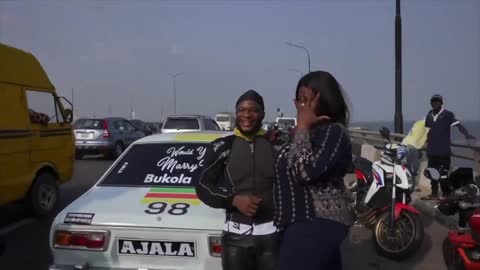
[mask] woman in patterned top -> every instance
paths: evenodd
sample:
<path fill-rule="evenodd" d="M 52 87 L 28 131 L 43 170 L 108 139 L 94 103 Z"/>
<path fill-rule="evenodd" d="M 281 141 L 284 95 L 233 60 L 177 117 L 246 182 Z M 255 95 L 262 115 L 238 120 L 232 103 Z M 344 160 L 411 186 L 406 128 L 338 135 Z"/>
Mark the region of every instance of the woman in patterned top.
<path fill-rule="evenodd" d="M 326 269 L 330 270 L 341 269 L 340 245 L 347 235 L 349 228 L 353 223 L 353 216 L 347 201 L 343 179 L 351 164 L 352 150 L 351 142 L 346 127 L 348 123 L 349 113 L 340 85 L 330 73 L 323 71 L 316 71 L 305 75 L 297 85 L 294 102 L 297 109 L 297 125 L 291 141 L 283 146 L 278 154 L 275 166 L 276 181 L 274 185 L 275 207 L 275 225 L 285 228 L 284 238 L 282 244 L 280 256 L 280 270 L 295 269 L 309 270 Z"/>

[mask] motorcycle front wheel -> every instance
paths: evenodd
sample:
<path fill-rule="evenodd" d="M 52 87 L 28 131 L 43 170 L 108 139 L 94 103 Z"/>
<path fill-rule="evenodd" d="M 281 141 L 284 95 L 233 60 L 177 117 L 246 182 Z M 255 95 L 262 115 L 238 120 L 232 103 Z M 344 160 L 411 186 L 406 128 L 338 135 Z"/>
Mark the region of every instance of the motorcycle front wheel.
<path fill-rule="evenodd" d="M 454 245 L 453 246 L 447 236 L 447 238 L 443 240 L 442 248 L 442 252 L 445 264 L 448 270 L 464 270 L 466 269 L 461 258 L 460 257 Z"/>
<path fill-rule="evenodd" d="M 419 216 L 416 214 L 406 211 L 402 211 L 394 226 L 390 226 L 390 212 L 386 212 L 382 214 L 376 223 L 373 229 L 373 235 L 375 247 L 378 253 L 383 256 L 395 260 L 402 260 L 408 258 L 413 253 L 419 249 L 424 237 L 424 228 Z"/>

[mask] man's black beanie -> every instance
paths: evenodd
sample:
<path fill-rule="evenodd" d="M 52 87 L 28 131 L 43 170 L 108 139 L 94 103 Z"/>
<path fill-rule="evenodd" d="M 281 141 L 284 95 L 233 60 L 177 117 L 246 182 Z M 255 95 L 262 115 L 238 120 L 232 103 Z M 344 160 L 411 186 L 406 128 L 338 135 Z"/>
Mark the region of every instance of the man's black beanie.
<path fill-rule="evenodd" d="M 254 90 L 249 90 L 240 96 L 236 103 L 236 108 L 242 102 L 246 100 L 250 100 L 256 102 L 260 107 L 263 112 L 264 110 L 264 102 L 262 96 L 259 94 Z"/>
<path fill-rule="evenodd" d="M 443 97 L 441 95 L 437 94 L 433 95 L 431 98 L 431 102 L 438 101 L 443 104 Z"/>

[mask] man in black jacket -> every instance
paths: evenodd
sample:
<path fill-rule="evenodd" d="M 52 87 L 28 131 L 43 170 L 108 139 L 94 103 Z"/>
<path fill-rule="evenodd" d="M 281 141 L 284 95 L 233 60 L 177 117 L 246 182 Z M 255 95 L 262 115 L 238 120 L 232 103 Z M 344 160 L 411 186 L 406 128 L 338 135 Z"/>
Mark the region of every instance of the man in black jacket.
<path fill-rule="evenodd" d="M 204 169 L 196 189 L 199 198 L 206 204 L 212 207 L 226 209 L 226 218 L 222 240 L 223 251 L 222 258 L 222 265 L 224 270 L 247 270 L 252 269 L 275 270 L 280 242 L 280 234 L 273 224 L 273 188 L 274 166 L 274 148 L 270 142 L 265 136 L 265 131 L 261 129 L 262 121 L 265 116 L 263 98 L 252 89 L 241 95 L 236 104 L 236 128 L 233 135 L 218 139 L 212 142 L 206 154 Z"/>

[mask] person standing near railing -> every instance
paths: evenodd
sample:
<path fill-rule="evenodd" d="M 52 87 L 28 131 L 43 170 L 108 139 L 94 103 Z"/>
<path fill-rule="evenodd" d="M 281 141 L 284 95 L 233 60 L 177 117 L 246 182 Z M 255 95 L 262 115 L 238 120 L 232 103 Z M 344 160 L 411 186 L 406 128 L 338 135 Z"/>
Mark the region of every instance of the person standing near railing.
<path fill-rule="evenodd" d="M 427 140 L 427 147 L 428 167 L 437 169 L 442 175 L 441 179 L 444 179 L 448 174 L 450 168 L 451 158 L 451 127 L 457 127 L 467 140 L 475 140 L 476 138 L 470 134 L 466 128 L 457 119 L 454 114 L 443 107 L 443 96 L 436 94 L 431 97 L 431 102 L 432 110 L 429 111 L 425 119 L 425 127 L 429 129 Z M 438 199 L 438 181 L 431 181 L 431 194 L 423 198 L 425 200 L 433 200 Z M 448 184 L 444 181 L 439 181 L 443 196 L 448 196 L 450 192 Z"/>

